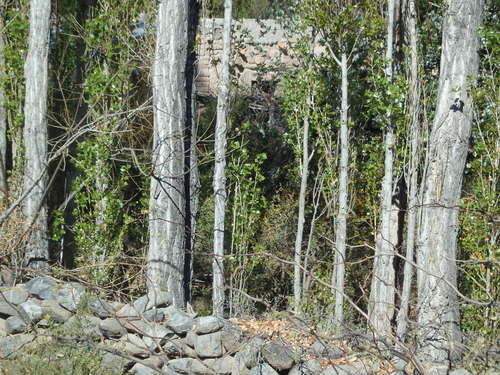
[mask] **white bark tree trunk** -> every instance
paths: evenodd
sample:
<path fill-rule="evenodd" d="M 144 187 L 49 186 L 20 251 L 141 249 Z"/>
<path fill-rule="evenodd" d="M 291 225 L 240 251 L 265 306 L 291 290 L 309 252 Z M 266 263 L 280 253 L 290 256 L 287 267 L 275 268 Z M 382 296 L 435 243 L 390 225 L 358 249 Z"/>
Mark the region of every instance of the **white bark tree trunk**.
<path fill-rule="evenodd" d="M 30 0 L 30 9 L 29 45 L 25 66 L 25 78 L 26 84 L 25 111 L 24 140 L 25 156 L 24 187 L 25 191 L 29 191 L 24 204 L 24 213 L 29 229 L 25 253 L 25 261 L 27 266 L 34 269 L 46 269 L 48 265 L 47 208 L 44 197 L 47 186 L 47 117 L 48 60 L 49 26 L 51 7 L 51 0 Z"/>
<path fill-rule="evenodd" d="M 215 133 L 215 166 L 213 186 L 214 190 L 215 205 L 214 220 L 214 248 L 213 271 L 213 316 L 223 317 L 225 297 L 224 278 L 224 231 L 226 199 L 227 196 L 225 171 L 226 159 L 225 155 L 226 151 L 229 101 L 230 91 L 230 78 L 229 65 L 231 53 L 232 0 L 225 0 L 224 24 L 223 39 L 223 49 L 221 65 L 221 77 L 217 108 L 217 119 Z"/>
<path fill-rule="evenodd" d="M 343 309 L 344 299 L 345 264 L 346 252 L 347 225 L 348 195 L 348 165 L 349 161 L 348 126 L 348 78 L 347 55 L 345 52 L 341 54 L 341 89 L 342 93 L 341 104 L 340 148 L 339 185 L 338 206 L 338 213 L 336 221 L 336 235 L 335 278 L 335 314 L 334 318 L 337 329 L 340 329 L 344 320 L 344 313 Z"/>
<path fill-rule="evenodd" d="M 409 39 L 410 59 L 410 95 L 409 99 L 410 113 L 410 140 L 408 180 L 407 192 L 408 196 L 406 249 L 405 256 L 403 279 L 400 308 L 397 317 L 397 336 L 404 342 L 408 332 L 408 316 L 413 276 L 414 246 L 415 248 L 417 215 L 419 210 L 418 189 L 418 165 L 420 157 L 420 152 L 419 148 L 421 132 L 419 118 L 420 96 L 420 92 L 418 68 L 418 51 L 417 47 L 418 39 L 416 24 L 416 13 L 415 0 L 409 0 L 407 6 L 406 27 Z"/>
<path fill-rule="evenodd" d="M 394 312 L 395 286 L 395 273 L 393 264 L 395 243 L 394 236 L 391 232 L 393 220 L 392 216 L 393 172 L 393 162 L 394 132 L 390 110 L 387 114 L 387 128 L 385 138 L 385 147 L 384 174 L 381 192 L 381 221 L 376 240 L 376 246 L 369 304 L 369 329 L 376 337 L 390 337 L 392 332 L 391 323 Z M 390 83 L 392 81 L 393 71 L 392 67 L 393 51 L 394 29 L 395 0 L 388 0 L 388 15 L 386 61 L 385 75 Z"/>
<path fill-rule="evenodd" d="M 309 115 L 306 115 L 304 119 L 304 123 L 302 143 L 302 154 L 301 182 L 299 196 L 299 211 L 298 215 L 297 228 L 294 251 L 294 280 L 293 289 L 294 293 L 293 308 L 296 315 L 300 314 L 300 307 L 302 296 L 301 279 L 302 281 L 302 271 L 301 267 L 302 263 L 302 247 L 304 227 L 305 217 L 305 205 L 307 186 L 307 182 L 309 171 L 309 125 Z"/>
<path fill-rule="evenodd" d="M 459 323 L 459 309 L 456 290 L 457 280 L 456 253 L 458 225 L 458 206 L 461 190 L 464 167 L 468 150 L 473 110 L 470 86 L 478 71 L 478 52 L 479 46 L 478 29 L 481 24 L 484 2 L 480 0 L 449 0 L 443 26 L 439 89 L 436 111 L 429 143 L 429 156 L 424 184 L 423 210 L 417 254 L 418 308 L 418 354 L 423 363 L 431 363 L 428 370 L 433 374 L 448 374 L 449 360 L 454 360 L 459 354 L 457 346 L 461 339 Z"/>
<path fill-rule="evenodd" d="M 150 242 L 147 260 L 148 290 L 151 295 L 160 291 L 168 291 L 172 296 L 174 305 L 180 307 L 185 306 L 185 207 L 184 164 L 185 160 L 184 149 L 184 128 L 186 124 L 186 88 L 185 75 L 188 41 L 188 0 L 161 0 L 158 7 L 157 30 L 157 37 L 153 70 L 154 133 L 152 157 L 153 175 L 151 181 L 150 195 L 149 234 Z"/>
<path fill-rule="evenodd" d="M 7 150 L 7 124 L 6 115 L 5 98 L 4 87 L 2 83 L 0 86 L 0 200 L 7 196 L 6 162 Z M 5 73 L 4 46 L 5 46 L 4 35 L 4 18 L 3 10 L 0 10 L 0 81 L 4 83 Z"/>

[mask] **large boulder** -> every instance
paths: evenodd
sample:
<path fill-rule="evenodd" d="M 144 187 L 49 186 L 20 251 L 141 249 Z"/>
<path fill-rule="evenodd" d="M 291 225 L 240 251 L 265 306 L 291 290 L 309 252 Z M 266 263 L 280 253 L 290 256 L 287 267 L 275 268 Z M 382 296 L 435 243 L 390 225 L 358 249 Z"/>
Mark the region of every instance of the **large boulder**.
<path fill-rule="evenodd" d="M 193 318 L 183 311 L 178 309 L 173 306 L 170 306 L 165 310 L 166 318 L 165 324 L 170 328 L 176 333 L 180 335 L 184 335 L 193 328 L 194 322 Z"/>
<path fill-rule="evenodd" d="M 127 334 L 120 339 L 125 343 L 124 350 L 125 352 L 133 356 L 144 358 L 150 356 L 150 350 L 141 338 L 133 334 Z"/>
<path fill-rule="evenodd" d="M 288 370 L 293 367 L 294 361 L 294 355 L 293 351 L 279 343 L 275 342 L 269 342 L 264 345 L 262 349 L 262 355 L 265 361 L 275 369 L 279 371 Z"/>
<path fill-rule="evenodd" d="M 156 323 L 151 323 L 145 330 L 143 334 L 143 339 L 148 348 L 153 351 L 157 348 L 161 347 L 165 344 L 168 339 L 172 339 L 175 335 L 173 331 L 166 327 L 160 324 Z"/>
<path fill-rule="evenodd" d="M 120 320 L 112 318 L 108 318 L 100 322 L 99 327 L 99 328 L 101 332 L 105 337 L 112 338 L 120 337 L 126 334 L 127 332 L 126 328 L 124 326 Z"/>
<path fill-rule="evenodd" d="M 0 302 L 0 317 L 6 318 L 11 316 L 15 316 L 19 317 L 23 319 L 27 319 L 27 317 L 23 310 L 20 308 L 7 302 Z"/>
<path fill-rule="evenodd" d="M 25 332 L 28 328 L 28 325 L 25 320 L 22 319 L 16 316 L 12 316 L 6 319 L 6 332 L 8 335 Z"/>
<path fill-rule="evenodd" d="M 23 311 L 25 316 L 29 322 L 35 323 L 39 322 L 42 318 L 43 314 L 43 310 L 38 301 L 31 299 L 29 299 L 19 305 L 19 309 Z"/>
<path fill-rule="evenodd" d="M 24 302 L 28 299 L 29 294 L 26 288 L 17 286 L 16 287 L 6 288 L 0 288 L 0 302 L 6 302 L 14 305 L 18 305 Z"/>
<path fill-rule="evenodd" d="M 43 316 L 47 316 L 51 319 L 57 322 L 62 323 L 66 322 L 72 315 L 72 313 L 65 309 L 60 306 L 56 301 L 52 300 L 45 300 L 41 302 L 42 312 Z"/>
<path fill-rule="evenodd" d="M 198 335 L 195 340 L 195 344 L 194 348 L 196 352 L 200 358 L 210 358 L 219 357 L 224 354 L 224 350 L 221 336 L 221 332 L 216 332 L 202 335 Z"/>
<path fill-rule="evenodd" d="M 212 333 L 220 330 L 224 325 L 222 320 L 216 317 L 212 316 L 207 316 L 203 317 L 199 317 L 194 320 L 194 326 L 193 328 L 194 332 L 200 335 L 205 334 Z"/>

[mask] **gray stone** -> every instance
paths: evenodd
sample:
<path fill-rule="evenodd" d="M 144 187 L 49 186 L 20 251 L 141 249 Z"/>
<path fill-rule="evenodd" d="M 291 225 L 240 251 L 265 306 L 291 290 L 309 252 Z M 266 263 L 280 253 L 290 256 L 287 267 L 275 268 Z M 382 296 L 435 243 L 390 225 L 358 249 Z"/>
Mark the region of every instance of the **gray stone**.
<path fill-rule="evenodd" d="M 194 325 L 193 329 L 198 335 L 212 333 L 220 330 L 223 326 L 223 322 L 219 318 L 212 316 L 206 316 L 204 317 L 199 317 L 194 320 Z"/>
<path fill-rule="evenodd" d="M 293 366 L 294 362 L 294 354 L 291 350 L 284 346 L 278 343 L 274 342 L 270 342 L 265 344 L 262 349 L 262 355 L 266 362 L 270 365 L 275 369 L 279 371 L 288 370 Z"/>
<path fill-rule="evenodd" d="M 33 341 L 34 340 L 34 336 L 30 334 L 21 334 L 0 338 L 0 359 L 11 358 L 9 359 L 15 358 L 16 352 L 20 349 L 25 345 Z"/>
<path fill-rule="evenodd" d="M 171 294 L 166 291 L 160 291 L 158 292 L 150 293 L 148 297 L 147 303 L 145 309 L 148 310 L 155 308 L 166 307 L 172 304 L 173 300 L 173 298 Z"/>
<path fill-rule="evenodd" d="M 62 323 L 66 322 L 72 315 L 70 312 L 60 306 L 56 301 L 50 300 L 45 300 L 41 302 L 42 312 L 43 316 L 47 316 L 51 319 L 57 322 Z"/>
<path fill-rule="evenodd" d="M 135 320 L 139 320 L 141 317 L 142 312 L 137 311 L 134 306 L 130 304 L 126 304 L 117 312 L 117 316 L 120 318 L 126 319 L 130 321 Z"/>
<path fill-rule="evenodd" d="M 120 339 L 125 343 L 124 351 L 133 356 L 142 357 L 142 358 L 146 357 L 150 355 L 150 350 L 141 338 L 133 334 L 127 334 Z"/>
<path fill-rule="evenodd" d="M 6 319 L 6 332 L 8 335 L 18 333 L 24 332 L 28 329 L 28 325 L 24 320 L 20 318 L 15 316 L 12 316 Z"/>
<path fill-rule="evenodd" d="M 247 368 L 251 368 L 257 365 L 261 356 L 262 349 L 265 344 L 264 340 L 257 338 L 252 338 L 249 342 L 243 345 L 243 349 L 239 352 L 239 359 Z"/>
<path fill-rule="evenodd" d="M 74 282 L 67 283 L 59 282 L 55 283 L 51 283 L 45 288 L 39 291 L 37 294 L 38 297 L 45 300 L 54 300 L 60 304 L 63 308 L 75 313 L 81 300 L 87 289 L 81 284 Z"/>
<path fill-rule="evenodd" d="M 236 325 L 230 322 L 225 322 L 224 326 L 221 331 L 222 337 L 222 341 L 223 345 L 227 352 L 233 353 L 239 350 L 243 342 L 242 337 L 242 332 L 240 328 Z"/>
<path fill-rule="evenodd" d="M 165 313 L 163 309 L 154 309 L 146 311 L 145 311 L 143 315 L 145 320 L 152 322 L 160 322 L 164 320 L 165 318 Z"/>
<path fill-rule="evenodd" d="M 322 368 L 320 362 L 317 360 L 309 360 L 302 363 L 296 364 L 290 371 L 288 375 L 315 375 L 321 373 Z"/>
<path fill-rule="evenodd" d="M 279 375 L 271 366 L 266 363 L 260 363 L 262 364 L 258 364 L 251 369 L 249 374 L 252 375 Z"/>
<path fill-rule="evenodd" d="M 194 348 L 199 357 L 204 358 L 208 358 L 219 357 L 224 354 L 224 349 L 222 343 L 222 338 L 221 332 L 216 332 L 203 335 L 198 335 L 196 339 Z"/>
<path fill-rule="evenodd" d="M 471 375 L 473 374 L 464 368 L 457 368 L 459 369 L 455 369 L 449 372 L 449 375 Z"/>
<path fill-rule="evenodd" d="M 312 346 L 309 351 L 312 354 L 319 357 L 331 358 L 334 359 L 338 358 L 342 358 L 345 354 L 344 350 L 340 347 L 334 344 L 317 340 Z"/>
<path fill-rule="evenodd" d="M 215 359 L 206 359 L 202 361 L 209 369 L 213 370 L 216 374 L 221 375 L 228 375 L 232 373 L 232 369 L 235 367 L 236 363 L 235 358 L 228 355 L 223 357 Z"/>
<path fill-rule="evenodd" d="M 6 302 L 0 302 L 0 317 L 3 317 L 16 316 L 24 319 L 27 318 L 23 310 L 16 306 L 8 303 Z"/>
<path fill-rule="evenodd" d="M 108 302 L 98 297 L 94 296 L 93 296 L 89 298 L 88 306 L 91 311 L 96 315 L 101 318 L 106 318 L 111 316 L 111 315 L 115 313 L 113 306 Z"/>
<path fill-rule="evenodd" d="M 17 286 L 18 287 L 6 288 L 0 288 L 0 302 L 6 302 L 11 304 L 18 305 L 26 301 L 29 295 L 28 291 L 24 288 Z"/>
<path fill-rule="evenodd" d="M 129 360 L 117 355 L 111 353 L 107 353 L 103 355 L 101 363 L 101 368 L 107 370 L 118 373 L 123 373 L 125 369 L 128 365 L 130 362 Z"/>
<path fill-rule="evenodd" d="M 194 348 L 196 340 L 197 340 L 197 334 L 192 331 L 190 331 L 186 334 L 185 339 L 186 344 L 193 348 Z"/>
<path fill-rule="evenodd" d="M 147 329 L 147 328 L 152 324 L 143 320 L 135 320 L 119 319 L 119 321 L 122 325 L 128 332 L 135 333 L 142 335 Z"/>
<path fill-rule="evenodd" d="M 127 331 L 121 322 L 117 319 L 112 318 L 108 318 L 100 322 L 99 327 L 100 330 L 105 337 L 120 337 L 127 333 Z"/>
<path fill-rule="evenodd" d="M 181 334 L 185 334 L 193 328 L 194 321 L 189 315 L 182 311 L 172 306 L 170 306 L 166 311 L 167 318 L 165 324 L 170 328 L 176 333 L 180 335 Z"/>
<path fill-rule="evenodd" d="M 168 362 L 168 368 L 178 373 L 192 375 L 205 375 L 216 374 L 208 368 L 200 361 L 196 359 L 190 358 L 180 358 L 178 359 L 173 359 Z"/>
<path fill-rule="evenodd" d="M 153 350 L 164 345 L 165 345 L 167 339 L 171 339 L 176 335 L 173 331 L 162 325 L 155 323 L 153 323 L 145 329 L 143 337 L 144 342 L 150 350 Z"/>
<path fill-rule="evenodd" d="M 57 285 L 58 281 L 55 279 L 51 277 L 45 276 L 41 276 L 34 278 L 27 282 L 26 286 L 31 295 L 33 295 L 37 297 L 40 297 L 40 293 L 44 292 L 44 291 L 52 286 L 53 286 Z"/>
<path fill-rule="evenodd" d="M 6 320 L 1 318 L 0 319 L 0 337 L 4 337 L 7 336 Z"/>
<path fill-rule="evenodd" d="M 39 322 L 42 318 L 43 314 L 43 312 L 42 308 L 39 303 L 32 299 L 27 300 L 27 301 L 20 304 L 19 307 L 24 313 L 25 316 L 27 317 L 28 321 L 35 323 Z"/>
<path fill-rule="evenodd" d="M 129 371 L 131 373 L 137 375 L 152 375 L 161 374 L 161 371 L 155 370 L 140 363 L 136 363 Z"/>

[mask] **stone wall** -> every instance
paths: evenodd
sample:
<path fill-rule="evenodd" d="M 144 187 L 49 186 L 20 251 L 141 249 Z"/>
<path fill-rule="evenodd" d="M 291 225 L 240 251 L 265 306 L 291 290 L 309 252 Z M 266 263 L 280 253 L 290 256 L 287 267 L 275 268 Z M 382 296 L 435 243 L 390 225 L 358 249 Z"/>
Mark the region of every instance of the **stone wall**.
<path fill-rule="evenodd" d="M 2 361 L 15 358 L 21 360 L 28 347 L 31 351 L 37 345 L 54 345 L 54 351 L 62 338 L 53 334 L 55 327 L 64 328 L 63 332 L 79 332 L 79 337 L 67 337 L 63 339 L 98 350 L 102 355 L 100 367 L 117 374 L 128 373 L 140 375 L 160 374 L 173 375 L 183 374 L 203 375 L 222 374 L 231 375 L 370 374 L 374 369 L 372 361 L 358 361 L 352 364 L 346 364 L 344 358 L 350 355 L 349 351 L 322 340 L 318 341 L 307 350 L 294 348 L 275 338 L 246 334 L 237 324 L 210 316 L 197 317 L 195 312 L 181 310 L 172 306 L 170 296 L 166 293 L 152 297 L 146 295 L 128 303 L 106 300 L 98 297 L 81 284 L 74 282 L 63 282 L 44 275 L 13 287 L 0 287 L 0 374 L 7 374 L 2 371 Z M 321 365 L 320 358 L 330 361 L 330 366 Z"/>
<path fill-rule="evenodd" d="M 241 89 L 247 89 L 260 79 L 268 81 L 276 77 L 285 70 L 294 66 L 298 63 L 293 57 L 289 47 L 295 38 L 286 35 L 285 31 L 279 23 L 273 20 L 265 20 L 246 19 L 234 22 L 233 27 L 232 60 L 232 76 Z M 198 76 L 196 81 L 198 94 L 202 96 L 216 96 L 219 81 L 220 65 L 222 50 L 223 19 L 202 19 L 200 29 Z M 315 49 L 317 53 L 323 52 L 323 48 L 317 44 Z"/>

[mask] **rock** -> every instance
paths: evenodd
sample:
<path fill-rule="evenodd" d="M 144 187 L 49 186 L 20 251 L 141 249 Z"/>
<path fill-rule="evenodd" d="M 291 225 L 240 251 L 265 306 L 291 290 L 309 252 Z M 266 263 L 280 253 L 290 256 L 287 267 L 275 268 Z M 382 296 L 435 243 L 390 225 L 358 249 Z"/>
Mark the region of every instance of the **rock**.
<path fill-rule="evenodd" d="M 0 359 L 11 358 L 9 359 L 15 358 L 17 352 L 20 348 L 34 340 L 34 336 L 30 334 L 21 334 L 0 338 Z"/>
<path fill-rule="evenodd" d="M 149 349 L 153 350 L 164 345 L 168 339 L 172 339 L 175 335 L 173 331 L 162 325 L 155 323 L 153 323 L 145 329 L 143 337 L 144 342 Z"/>
<path fill-rule="evenodd" d="M 24 288 L 17 286 L 18 287 L 6 288 L 0 288 L 0 302 L 6 302 L 14 305 L 18 305 L 26 301 L 29 295 L 28 291 Z"/>
<path fill-rule="evenodd" d="M 170 328 L 176 333 L 180 335 L 185 334 L 193 328 L 194 321 L 189 315 L 178 309 L 172 306 L 170 306 L 166 311 L 167 318 L 165 324 Z"/>
<path fill-rule="evenodd" d="M 0 337 L 4 337 L 7 336 L 7 332 L 6 321 L 5 319 L 0 318 Z"/>
<path fill-rule="evenodd" d="M 232 373 L 232 369 L 235 367 L 236 363 L 235 358 L 228 355 L 221 358 L 213 359 L 206 359 L 202 361 L 209 369 L 213 370 L 216 374 L 221 375 L 228 375 Z"/>
<path fill-rule="evenodd" d="M 6 333 L 9 335 L 17 333 L 25 332 L 28 328 L 28 324 L 22 319 L 18 317 L 14 316 L 12 316 L 8 318 L 7 317 L 5 327 L 6 325 Z"/>
<path fill-rule="evenodd" d="M 98 297 L 94 296 L 93 296 L 89 298 L 88 306 L 91 311 L 100 318 L 106 318 L 111 316 L 111 315 L 115 313 L 113 306 L 108 302 Z"/>
<path fill-rule="evenodd" d="M 14 285 L 15 280 L 15 276 L 14 272 L 10 269 L 4 266 L 0 266 L 0 283 L 4 285 L 10 286 Z"/>
<path fill-rule="evenodd" d="M 193 330 L 199 335 L 211 333 L 218 331 L 223 327 L 223 322 L 219 318 L 212 316 L 207 316 L 203 317 L 199 317 L 194 320 L 194 325 Z"/>
<path fill-rule="evenodd" d="M 205 375 L 214 374 L 214 372 L 208 368 L 200 361 L 196 359 L 190 358 L 180 358 L 178 359 L 174 359 L 169 361 L 167 365 L 169 369 L 174 371 L 178 373 L 192 375 Z"/>
<path fill-rule="evenodd" d="M 101 368 L 110 371 L 114 373 L 120 374 L 124 372 L 125 368 L 127 367 L 130 362 L 129 360 L 114 354 L 110 353 L 106 353 L 102 358 L 101 363 Z"/>
<path fill-rule="evenodd" d="M 154 308 L 165 307 L 172 304 L 173 299 L 170 293 L 163 291 L 156 292 L 152 292 L 145 295 L 139 298 L 134 302 L 134 306 L 138 311 L 143 312 Z"/>
<path fill-rule="evenodd" d="M 240 347 L 242 344 L 242 332 L 240 328 L 236 325 L 230 322 L 224 322 L 224 326 L 221 331 L 221 337 L 223 345 L 227 352 L 233 353 L 240 349 Z"/>
<path fill-rule="evenodd" d="M 457 368 L 459 369 L 455 369 L 449 372 L 449 375 L 471 375 L 473 374 L 464 368 Z"/>
<path fill-rule="evenodd" d="M 0 317 L 4 317 L 5 318 L 11 316 L 16 316 L 25 319 L 27 318 L 23 310 L 18 307 L 13 305 L 6 302 L 0 302 Z"/>
<path fill-rule="evenodd" d="M 32 279 L 26 283 L 26 287 L 31 295 L 35 296 L 40 298 L 40 293 L 41 293 L 52 286 L 58 285 L 57 284 L 57 280 L 51 277 L 45 276 L 40 276 Z"/>
<path fill-rule="evenodd" d="M 56 301 L 50 300 L 45 300 L 41 302 L 42 314 L 48 317 L 57 322 L 62 323 L 66 322 L 72 315 L 71 313 L 60 306 Z"/>
<path fill-rule="evenodd" d="M 321 373 L 322 368 L 320 362 L 317 360 L 309 360 L 302 363 L 296 364 L 290 371 L 288 375 L 315 375 Z"/>
<path fill-rule="evenodd" d="M 265 344 L 262 349 L 262 355 L 266 362 L 270 365 L 275 369 L 279 371 L 288 370 L 293 366 L 294 362 L 294 354 L 291 350 L 284 346 L 278 343 L 274 342 L 270 342 Z"/>
<path fill-rule="evenodd" d="M 265 344 L 264 340 L 258 337 L 251 339 L 247 344 L 243 345 L 243 349 L 237 354 L 239 354 L 238 359 L 248 368 L 252 368 L 258 364 L 262 349 Z"/>
<path fill-rule="evenodd" d="M 121 322 L 117 319 L 112 318 L 108 318 L 100 322 L 99 327 L 100 330 L 105 337 L 110 337 L 108 338 L 115 337 L 120 337 L 126 334 L 128 332 L 127 331 Z"/>
<path fill-rule="evenodd" d="M 193 348 L 194 348 L 195 343 L 197 339 L 197 334 L 192 331 L 190 331 L 186 334 L 185 339 L 186 344 Z"/>
<path fill-rule="evenodd" d="M 19 307 L 24 313 L 27 318 L 29 322 L 37 323 L 38 322 L 42 319 L 43 313 L 42 307 L 41 307 L 39 303 L 32 299 L 27 300 L 27 301 L 20 304 Z"/>
<path fill-rule="evenodd" d="M 144 358 L 150 355 L 150 350 L 141 338 L 133 334 L 127 334 L 120 339 L 125 343 L 124 351 L 133 356 L 140 357 Z"/>
<path fill-rule="evenodd" d="M 332 359 L 341 358 L 345 355 L 344 350 L 340 347 L 336 345 L 319 340 L 314 343 L 309 351 L 312 354 L 319 357 L 331 358 Z"/>
<path fill-rule="evenodd" d="M 119 318 L 125 319 L 130 321 L 135 320 L 140 320 L 142 312 L 137 311 L 134 306 L 130 304 L 126 304 L 116 313 Z"/>
<path fill-rule="evenodd" d="M 160 322 L 164 320 L 165 318 L 165 314 L 164 309 L 154 309 L 146 311 L 145 311 L 143 315 L 145 320 L 152 322 Z"/>
<path fill-rule="evenodd" d="M 136 363 L 129 371 L 131 373 L 137 375 L 152 375 L 161 374 L 161 371 L 152 369 L 151 367 L 148 367 L 140 363 Z"/>
<path fill-rule="evenodd" d="M 199 335 L 196 337 L 195 344 L 194 348 L 199 357 L 204 358 L 210 358 L 219 357 L 224 354 L 224 349 L 222 343 L 221 332 L 216 332 L 203 335 Z"/>
<path fill-rule="evenodd" d="M 252 375 L 279 375 L 271 366 L 266 363 L 262 363 L 257 365 L 251 369 L 249 374 Z"/>
<path fill-rule="evenodd" d="M 53 300 L 60 304 L 64 308 L 72 312 L 76 312 L 81 299 L 86 292 L 86 288 L 81 284 L 75 282 L 65 283 L 59 282 L 54 283 L 49 283 L 49 285 L 38 293 L 38 297 L 45 300 Z"/>

